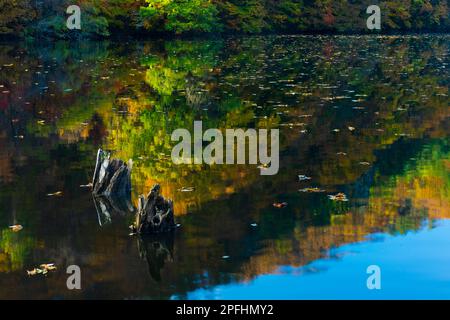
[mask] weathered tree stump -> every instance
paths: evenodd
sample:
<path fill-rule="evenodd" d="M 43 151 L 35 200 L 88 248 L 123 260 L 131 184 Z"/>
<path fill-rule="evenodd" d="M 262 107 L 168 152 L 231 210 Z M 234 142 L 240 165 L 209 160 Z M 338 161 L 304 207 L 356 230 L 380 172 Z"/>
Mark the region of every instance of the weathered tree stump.
<path fill-rule="evenodd" d="M 111 222 L 112 214 L 118 214 L 122 216 L 136 211 L 131 201 L 131 177 L 132 163 L 131 159 L 126 165 L 122 160 L 110 159 L 110 153 L 104 151 L 99 148 L 97 155 L 96 164 L 92 184 L 92 190 L 95 207 L 97 211 L 99 223 L 101 225 Z"/>
<path fill-rule="evenodd" d="M 138 209 L 135 222 L 130 228 L 135 232 L 141 234 L 155 234 L 172 231 L 175 226 L 174 218 L 173 201 L 164 199 L 164 197 L 160 195 L 160 186 L 158 185 L 153 186 L 147 197 L 139 196 Z"/>
<path fill-rule="evenodd" d="M 114 159 L 110 159 L 110 153 L 106 152 L 101 149 L 99 149 L 97 154 L 96 165 L 94 173 L 92 185 L 93 185 L 93 192 L 94 196 L 103 196 L 111 198 L 127 198 L 131 199 L 131 177 L 132 163 L 131 159 L 126 165 L 122 160 Z"/>
<path fill-rule="evenodd" d="M 135 208 L 131 205 L 131 179 L 132 161 L 130 160 L 127 164 L 120 160 L 110 158 L 110 153 L 104 151 L 100 148 L 97 154 L 96 165 L 92 183 L 94 199 L 99 217 L 99 223 L 102 224 L 111 220 L 111 212 L 117 212 L 121 213 L 132 212 L 136 212 Z M 168 232 L 175 227 L 174 218 L 173 201 L 164 199 L 160 194 L 160 185 L 154 185 L 147 197 L 139 196 L 138 208 L 136 215 L 135 223 L 131 227 L 133 232 L 141 234 L 156 234 Z"/>

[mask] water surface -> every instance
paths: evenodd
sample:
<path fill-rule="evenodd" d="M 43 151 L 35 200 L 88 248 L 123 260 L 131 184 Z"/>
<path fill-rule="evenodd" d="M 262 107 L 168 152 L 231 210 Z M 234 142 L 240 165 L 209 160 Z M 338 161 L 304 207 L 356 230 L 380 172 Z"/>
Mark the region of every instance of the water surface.
<path fill-rule="evenodd" d="M 449 35 L 425 35 L 417 36 L 279 36 L 236 38 L 217 40 L 183 40 L 118 43 L 112 42 L 55 43 L 50 45 L 31 43 L 9 43 L 0 45 L 0 284 L 0 298 L 52 299 L 97 298 L 179 299 L 184 298 L 449 298 L 450 284 L 445 266 L 449 260 L 450 177 L 448 72 L 449 54 Z M 177 166 L 172 163 L 170 134 L 177 128 L 193 128 L 193 120 L 202 120 L 204 128 L 280 129 L 280 172 L 275 176 L 262 176 L 256 165 L 207 166 L 203 165 Z M 88 188 L 79 187 L 90 183 L 98 147 L 112 151 L 114 157 L 133 160 L 133 200 L 159 182 L 164 195 L 174 200 L 177 222 L 182 225 L 172 235 L 139 238 L 128 234 L 133 215 L 94 202 Z M 382 291 L 366 290 L 366 267 L 374 263 L 383 268 Z M 82 269 L 82 291 L 67 291 L 65 268 L 74 263 Z M 45 276 L 28 277 L 26 272 L 42 263 L 56 263 L 58 270 Z M 327 196 L 343 192 L 350 201 L 337 203 Z M 14 234 L 7 226 L 20 223 L 24 230 Z M 274 208 L 274 202 L 288 202 L 287 208 Z M 187 187 L 196 188 L 191 192 L 179 191 Z M 307 192 L 315 187 L 324 192 Z M 301 174 L 311 179 L 298 179 Z M 61 191 L 60 196 L 47 196 Z"/>

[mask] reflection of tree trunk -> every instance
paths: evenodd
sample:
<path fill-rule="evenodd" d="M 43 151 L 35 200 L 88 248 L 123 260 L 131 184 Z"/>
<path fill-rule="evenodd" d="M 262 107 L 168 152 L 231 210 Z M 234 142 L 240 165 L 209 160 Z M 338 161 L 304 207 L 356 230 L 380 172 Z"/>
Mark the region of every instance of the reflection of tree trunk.
<path fill-rule="evenodd" d="M 12 224 L 15 225 L 17 224 L 17 219 L 16 204 L 14 200 L 13 202 L 13 206 L 12 215 L 13 219 Z"/>
<path fill-rule="evenodd" d="M 112 215 L 117 215 L 124 216 L 129 213 L 134 213 L 135 209 L 128 198 L 106 197 L 102 196 L 98 197 L 93 196 L 94 204 L 97 211 L 99 223 L 100 226 L 112 222 Z"/>
<path fill-rule="evenodd" d="M 202 107 L 209 104 L 209 97 L 206 93 L 202 91 L 202 87 L 197 83 L 200 82 L 196 79 L 191 75 L 187 77 L 187 83 L 185 87 L 185 96 L 187 104 L 192 107 L 200 109 Z"/>
<path fill-rule="evenodd" d="M 106 134 L 106 128 L 102 118 L 98 113 L 95 113 L 92 117 L 90 123 L 91 123 L 91 127 L 89 130 L 89 137 L 95 145 L 99 145 Z"/>
<path fill-rule="evenodd" d="M 170 262 L 173 261 L 173 257 L 174 237 L 173 233 L 168 233 L 163 236 L 153 237 L 138 236 L 138 242 L 137 242 L 139 253 L 141 258 L 147 261 L 148 266 L 150 275 L 155 281 L 160 282 L 161 280 L 161 271 L 164 267 L 166 262 Z"/>

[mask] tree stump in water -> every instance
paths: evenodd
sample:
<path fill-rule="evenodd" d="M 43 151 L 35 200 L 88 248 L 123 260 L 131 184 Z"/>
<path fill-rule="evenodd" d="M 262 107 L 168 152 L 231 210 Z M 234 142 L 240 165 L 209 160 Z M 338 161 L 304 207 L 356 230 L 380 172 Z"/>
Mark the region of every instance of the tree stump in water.
<path fill-rule="evenodd" d="M 122 160 L 110 159 L 110 153 L 104 151 L 99 148 L 97 155 L 96 164 L 92 184 L 95 207 L 97 211 L 99 223 L 101 225 L 111 222 L 112 214 L 118 214 L 122 216 L 136 211 L 131 201 L 131 177 L 132 163 L 131 159 L 126 165 Z"/>
<path fill-rule="evenodd" d="M 100 210 L 106 218 L 106 222 L 110 220 L 110 211 L 127 212 L 125 211 L 135 212 L 134 208 L 131 204 L 131 175 L 132 163 L 131 159 L 126 165 L 122 160 L 114 159 L 110 159 L 110 153 L 104 151 L 100 148 L 97 154 L 96 165 L 92 182 L 94 198 L 99 200 L 105 199 L 109 201 L 98 201 Z M 135 222 L 131 227 L 134 232 L 142 234 L 155 234 L 167 232 L 171 230 L 175 227 L 174 218 L 173 201 L 164 199 L 160 194 L 160 186 L 155 184 L 146 198 L 142 194 L 139 198 L 138 209 Z M 100 225 L 102 220 L 99 213 L 99 219 Z"/>
<path fill-rule="evenodd" d="M 92 185 L 93 185 L 93 192 L 94 196 L 104 196 L 110 198 L 114 198 L 118 199 L 122 198 L 131 199 L 131 177 L 132 161 L 130 160 L 127 165 L 124 161 L 116 159 L 110 159 L 110 153 L 106 152 L 101 149 L 99 149 L 97 154 L 96 165 L 94 173 Z"/>
<path fill-rule="evenodd" d="M 135 222 L 131 227 L 134 232 L 142 234 L 156 234 L 166 232 L 173 230 L 175 226 L 174 218 L 173 201 L 164 199 L 164 197 L 160 195 L 160 186 L 158 185 L 153 186 L 147 197 L 141 196 L 139 197 L 138 210 Z"/>

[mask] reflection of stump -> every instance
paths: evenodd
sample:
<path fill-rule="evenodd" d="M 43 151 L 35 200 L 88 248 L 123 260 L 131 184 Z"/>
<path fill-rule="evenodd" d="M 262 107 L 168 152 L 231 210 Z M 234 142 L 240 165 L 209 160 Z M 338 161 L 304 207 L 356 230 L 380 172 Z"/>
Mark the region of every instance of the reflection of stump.
<path fill-rule="evenodd" d="M 132 228 L 134 232 L 145 234 L 154 234 L 171 231 L 175 227 L 174 218 L 173 201 L 164 199 L 164 197 L 160 195 L 160 186 L 155 184 L 146 198 L 142 194 L 139 198 L 138 211 L 136 215 L 136 220 Z"/>
<path fill-rule="evenodd" d="M 135 209 L 131 203 L 130 199 L 125 198 L 107 197 L 102 196 L 100 197 L 94 197 L 94 205 L 97 212 L 99 225 L 101 226 L 112 222 L 112 216 L 125 216 L 130 213 L 134 213 Z"/>
<path fill-rule="evenodd" d="M 173 233 L 167 233 L 169 234 L 160 235 L 156 237 L 153 236 L 149 237 L 138 237 L 138 247 L 139 253 L 141 258 L 147 261 L 148 266 L 151 277 L 157 282 L 161 281 L 161 271 L 164 267 L 167 262 L 173 261 L 173 253 L 174 237 Z"/>

